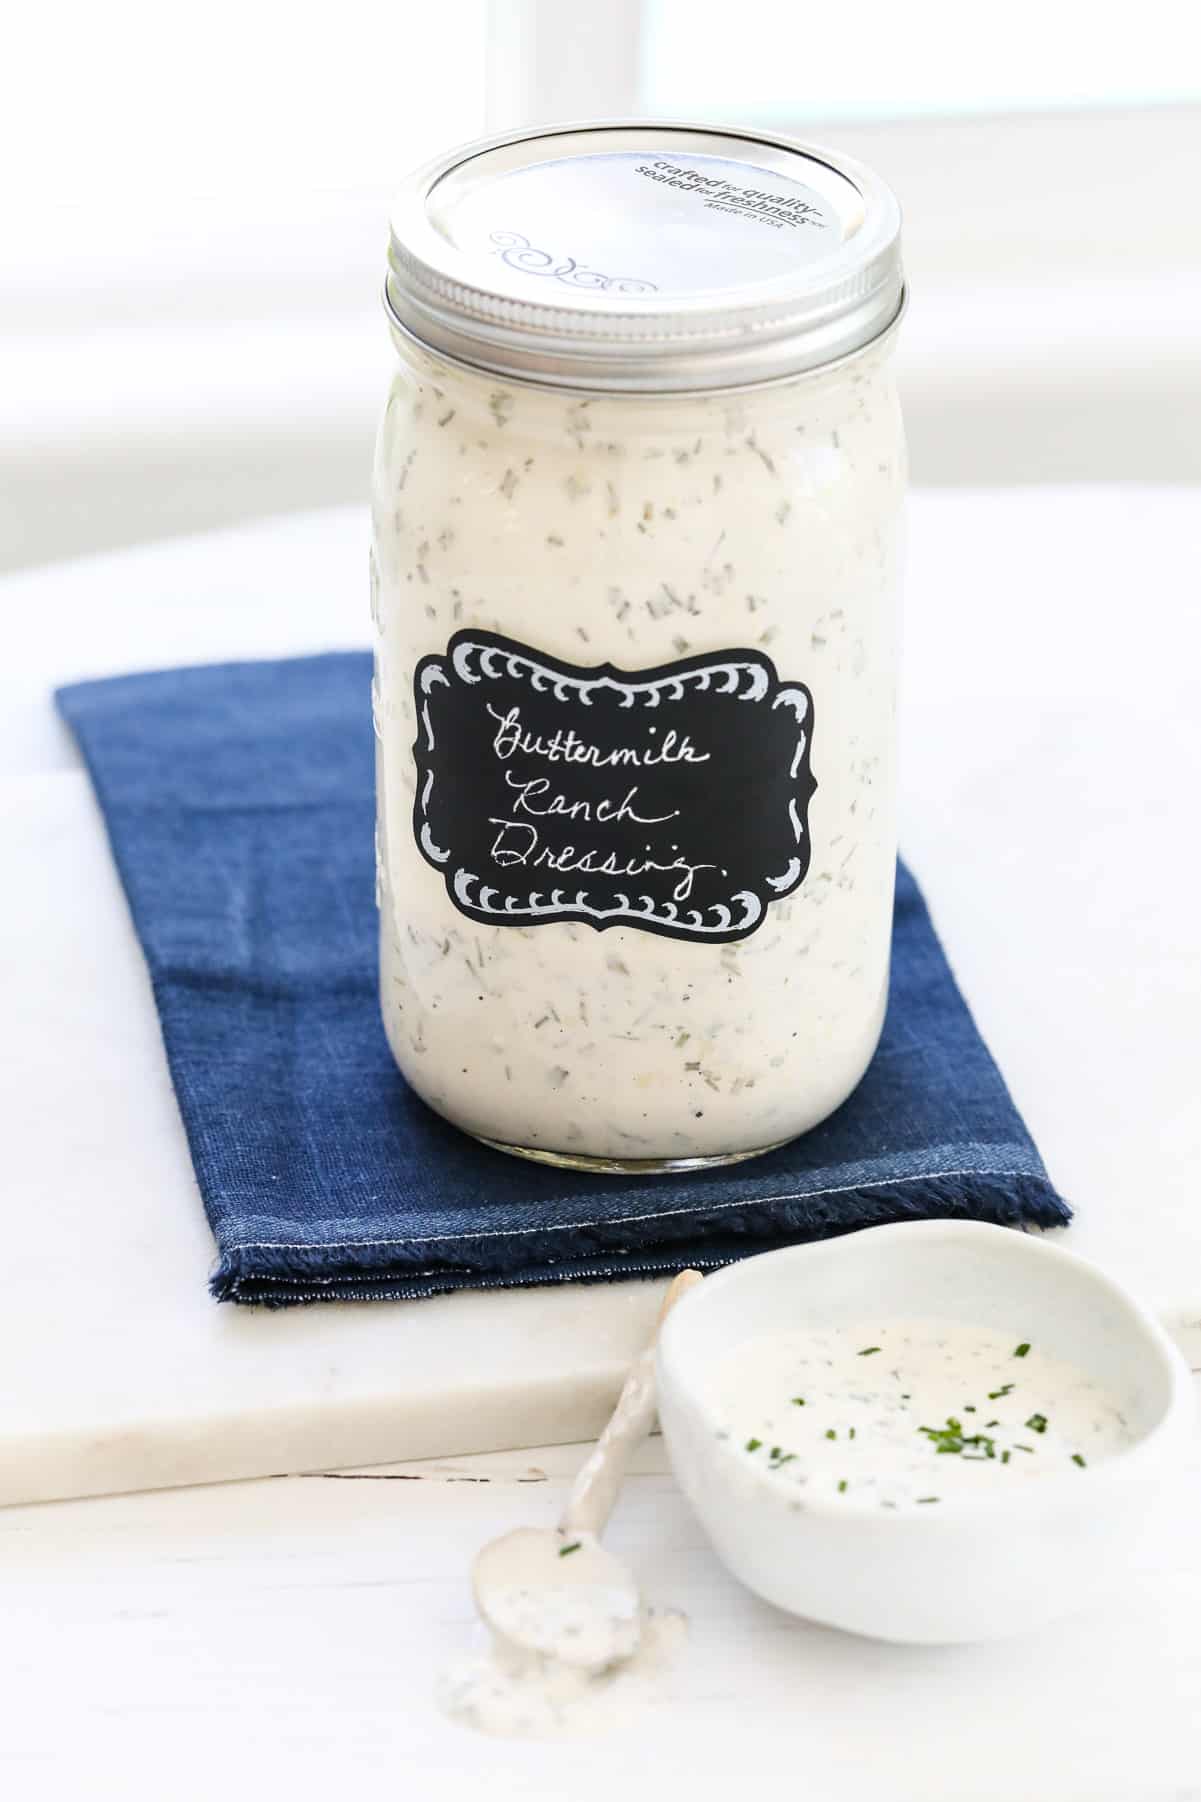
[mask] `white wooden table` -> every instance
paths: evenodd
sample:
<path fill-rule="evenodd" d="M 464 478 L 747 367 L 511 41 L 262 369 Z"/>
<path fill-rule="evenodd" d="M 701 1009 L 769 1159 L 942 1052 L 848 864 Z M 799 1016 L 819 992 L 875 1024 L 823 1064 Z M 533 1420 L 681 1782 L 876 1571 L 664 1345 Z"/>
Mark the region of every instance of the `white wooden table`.
<path fill-rule="evenodd" d="M 655 1599 L 691 1615 L 691 1644 L 654 1709 L 613 1739 L 541 1746 L 479 1740 L 438 1717 L 430 1699 L 436 1669 L 469 1643 L 472 1618 L 465 1568 L 479 1543 L 514 1524 L 552 1520 L 579 1452 L 563 1447 L 335 1476 L 292 1477 L 0 1510 L 0 1797 L 160 1799 L 407 1793 L 455 1802 L 474 1793 L 566 1801 L 757 1788 L 823 1802 L 1201 1802 L 1201 1453 L 1161 1535 L 1085 1618 L 1021 1644 L 953 1651 L 891 1649 L 791 1622 L 737 1590 L 709 1553 L 651 1441 L 611 1529 Z M 1141 1287 L 1172 1318 L 1201 1368 L 1201 1135 L 1196 823 L 1199 620 L 1194 496 L 1183 490 L 918 496 L 910 599 L 906 840 L 973 1006 L 1059 1179 L 1082 1207 L 1074 1242 Z M 245 586 L 215 585 L 212 610 L 175 607 L 161 549 L 13 579 L 5 586 L 6 628 L 18 646 L 0 674 L 0 752 L 51 785 L 74 755 L 45 706 L 44 686 L 69 675 L 211 657 L 220 642 L 240 656 L 361 639 L 357 567 L 347 576 L 351 532 L 291 523 L 177 549 L 194 592 L 234 547 Z M 0 1284 L 86 1389 L 90 1353 L 48 1272 L 9 1267 Z M 0 1362 L 0 1409 L 29 1382 L 15 1339 Z M 0 1028 L 0 1070 L 20 1067 L 26 1045 L 11 1015 Z M 128 641 L 113 643 L 105 601 L 120 594 Z M 301 557 L 306 570 L 285 641 L 279 625 Z M 338 625 L 318 593 L 325 580 L 346 590 Z M 1091 803 L 1087 836 L 1074 829 L 1072 797 Z M 202 1233 L 194 1226 L 197 1294 L 204 1283 Z M 0 1118 L 8 1144 L 21 1125 L 15 1108 Z"/>
<path fill-rule="evenodd" d="M 653 1599 L 686 1609 L 691 1640 L 660 1700 L 610 1738 L 536 1745 L 483 1739 L 441 1718 L 430 1699 L 436 1670 L 468 1645 L 473 1629 L 465 1566 L 480 1542 L 517 1524 L 552 1522 L 577 1453 L 568 1448 L 376 1469 L 360 1478 L 303 1477 L 10 1509 L 0 1513 L 0 1792 L 18 1802 L 188 1802 L 221 1798 L 395 1796 L 458 1802 L 476 1796 L 546 1802 L 765 1794 L 812 1802 L 1197 1802 L 1201 1786 L 1201 1456 L 1176 1502 L 1174 1525 L 1122 1580 L 1121 1591 L 1069 1625 L 1001 1646 L 941 1650 L 887 1647 L 792 1621 L 742 1592 L 714 1560 L 667 1473 L 658 1438 L 647 1445 L 610 1528 L 610 1541 L 642 1574 Z"/>

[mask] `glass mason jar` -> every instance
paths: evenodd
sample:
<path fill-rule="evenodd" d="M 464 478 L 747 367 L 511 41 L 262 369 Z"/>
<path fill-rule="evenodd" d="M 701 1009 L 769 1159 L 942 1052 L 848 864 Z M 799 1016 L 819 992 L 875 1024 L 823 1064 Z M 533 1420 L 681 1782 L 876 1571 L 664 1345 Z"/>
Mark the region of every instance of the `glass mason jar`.
<path fill-rule="evenodd" d="M 382 1013 L 396 1062 L 413 1088 L 446 1119 L 491 1145 L 546 1161 L 614 1171 L 685 1168 L 747 1157 L 809 1130 L 852 1092 L 877 1046 L 887 993 L 895 853 L 894 767 L 896 619 L 904 445 L 889 359 L 903 300 L 897 204 L 871 172 L 833 155 L 737 133 L 635 124 L 545 132 L 468 147 L 411 177 L 395 210 L 386 300 L 399 362 L 380 429 L 375 469 L 373 575 Z"/>

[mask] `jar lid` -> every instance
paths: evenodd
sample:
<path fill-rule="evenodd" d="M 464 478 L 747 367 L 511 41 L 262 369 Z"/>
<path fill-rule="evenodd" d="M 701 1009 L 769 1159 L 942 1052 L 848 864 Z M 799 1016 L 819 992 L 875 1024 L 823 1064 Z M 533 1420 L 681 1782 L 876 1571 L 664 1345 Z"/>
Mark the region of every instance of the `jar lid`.
<path fill-rule="evenodd" d="M 386 302 L 395 323 L 432 348 L 501 376 L 572 388 L 642 392 L 722 388 L 772 380 L 823 366 L 864 347 L 896 320 L 903 302 L 899 208 L 891 191 L 866 167 L 844 156 L 759 134 L 678 124 L 625 121 L 539 129 L 469 144 L 418 169 L 401 187 L 392 215 Z"/>

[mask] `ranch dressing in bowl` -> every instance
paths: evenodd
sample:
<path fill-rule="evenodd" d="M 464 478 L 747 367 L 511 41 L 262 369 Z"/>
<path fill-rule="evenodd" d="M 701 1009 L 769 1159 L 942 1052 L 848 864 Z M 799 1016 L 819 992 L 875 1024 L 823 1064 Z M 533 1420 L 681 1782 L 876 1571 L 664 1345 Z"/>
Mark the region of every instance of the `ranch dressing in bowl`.
<path fill-rule="evenodd" d="M 399 361 L 379 437 L 373 488 L 382 1008 L 390 1045 L 407 1080 L 440 1113 L 481 1139 L 538 1159 L 608 1169 L 678 1168 L 748 1156 L 802 1132 L 834 1110 L 860 1079 L 878 1040 L 886 997 L 895 857 L 894 700 L 904 443 L 889 361 L 902 299 L 895 201 L 868 170 L 780 141 L 679 127 L 632 125 L 535 134 L 460 151 L 413 177 L 395 211 L 387 299 Z"/>
<path fill-rule="evenodd" d="M 1043 1236 L 967 1221 L 921 1221 L 890 1225 L 747 1258 L 706 1279 L 665 1324 L 658 1342 L 659 1415 L 673 1471 L 721 1559 L 755 1593 L 803 1617 L 878 1638 L 914 1643 L 958 1643 L 1022 1633 L 1092 1600 L 1127 1571 L 1140 1540 L 1156 1532 L 1160 1501 L 1193 1442 L 1195 1403 L 1188 1368 L 1152 1314 L 1107 1274 Z"/>
<path fill-rule="evenodd" d="M 1098 1464 L 1130 1443 L 1131 1435 L 1119 1399 L 1082 1368 L 1000 1330 L 945 1319 L 868 1319 L 846 1326 L 790 1330 L 751 1337 L 730 1353 L 712 1376 L 719 1438 L 780 1487 L 789 1500 L 889 1509 L 931 1506 Z"/>

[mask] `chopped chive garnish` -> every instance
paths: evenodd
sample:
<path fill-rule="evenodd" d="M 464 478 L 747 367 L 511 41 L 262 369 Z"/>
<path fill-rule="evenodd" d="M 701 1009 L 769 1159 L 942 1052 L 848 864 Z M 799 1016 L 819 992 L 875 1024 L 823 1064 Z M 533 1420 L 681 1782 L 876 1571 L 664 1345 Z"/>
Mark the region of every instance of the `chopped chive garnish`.
<path fill-rule="evenodd" d="M 837 1434 L 835 1430 L 831 1428 L 826 1430 L 825 1434 L 825 1438 L 832 1441 L 837 1439 Z"/>
<path fill-rule="evenodd" d="M 559 1547 L 558 1555 L 561 1559 L 581 1549 L 582 1541 L 578 1540 Z"/>
<path fill-rule="evenodd" d="M 762 1442 L 760 1439 L 753 1437 L 746 1442 L 745 1450 L 752 1453 L 760 1449 Z"/>
<path fill-rule="evenodd" d="M 992 1419 L 985 1423 L 985 1429 L 998 1426 L 1000 1423 L 998 1419 Z"/>
<path fill-rule="evenodd" d="M 848 1432 L 849 1439 L 854 1440 L 856 1436 L 856 1429 L 852 1426 Z"/>
<path fill-rule="evenodd" d="M 1001 1462 L 1006 1465 L 1010 1460 L 1011 1454 L 1009 1450 L 1005 1448 L 1001 1455 Z"/>
<path fill-rule="evenodd" d="M 940 1498 L 936 1496 L 925 1496 L 916 1498 L 919 1504 L 939 1503 Z"/>
<path fill-rule="evenodd" d="M 838 1493 L 845 1493 L 848 1487 L 848 1483 L 846 1479 L 841 1479 L 838 1484 Z"/>
<path fill-rule="evenodd" d="M 870 1346 L 860 1350 L 857 1355 L 862 1357 L 875 1354 L 880 1352 L 882 1348 L 879 1346 Z"/>
<path fill-rule="evenodd" d="M 1026 1446 L 1016 1442 L 1014 1449 L 1028 1453 L 1032 1453 L 1036 1449 L 1031 1446 Z"/>
<path fill-rule="evenodd" d="M 900 1397 L 900 1399 L 905 1400 L 911 1399 L 911 1394 L 903 1392 Z"/>
<path fill-rule="evenodd" d="M 1074 1452 L 1071 1456 L 1072 1461 L 1081 1468 L 1086 1468 L 1086 1461 L 1082 1455 Z"/>
<path fill-rule="evenodd" d="M 1045 1434 L 1047 1427 L 1047 1419 L 1042 1413 L 1035 1413 L 1024 1423 L 1027 1428 L 1039 1434 Z"/>
<path fill-rule="evenodd" d="M 791 1405 L 802 1406 L 806 1405 L 805 1398 L 798 1396 L 791 1398 L 793 1404 Z"/>
<path fill-rule="evenodd" d="M 988 1399 L 999 1399 L 1008 1395 L 1012 1390 L 1014 1386 L 1012 1383 L 1007 1383 L 997 1390 L 988 1393 Z"/>
<path fill-rule="evenodd" d="M 1015 1348 L 1013 1356 L 1020 1358 L 1026 1357 L 1031 1348 L 1030 1342 L 1023 1342 Z"/>
<path fill-rule="evenodd" d="M 954 1417 L 947 1417 L 946 1427 L 937 1429 L 920 1425 L 917 1431 L 929 1439 L 939 1454 L 958 1455 L 968 1459 L 982 1460 L 996 1458 L 995 1442 L 984 1433 L 964 1434 L 961 1421 Z"/>
<path fill-rule="evenodd" d="M 976 1412 L 977 1410 L 975 1405 L 967 1404 L 963 1406 L 965 1412 Z"/>

